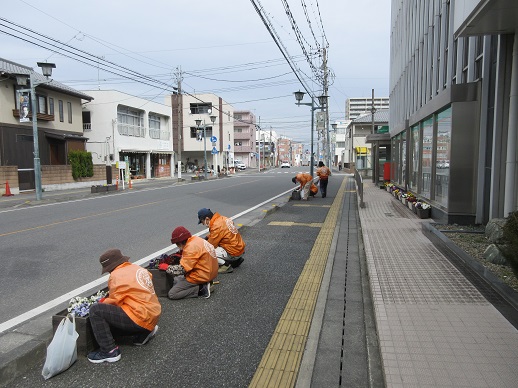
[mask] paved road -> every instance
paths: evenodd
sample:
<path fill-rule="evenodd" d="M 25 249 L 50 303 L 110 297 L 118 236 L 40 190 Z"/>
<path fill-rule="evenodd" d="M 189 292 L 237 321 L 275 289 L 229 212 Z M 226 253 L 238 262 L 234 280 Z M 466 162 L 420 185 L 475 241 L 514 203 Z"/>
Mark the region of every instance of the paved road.
<path fill-rule="evenodd" d="M 97 259 L 107 248 L 118 247 L 135 261 L 164 250 L 172 249 L 169 240 L 170 233 L 175 226 L 184 225 L 193 233 L 206 229 L 197 224 L 197 211 L 202 207 L 208 207 L 230 217 L 281 194 L 292 187 L 292 182 L 282 176 L 258 174 L 242 174 L 231 178 L 184 184 L 160 184 L 155 186 L 135 184 L 134 190 L 104 195 L 92 194 L 85 190 L 76 192 L 49 195 L 45 194 L 41 204 L 26 203 L 18 199 L 2 199 L 1 204 L 12 206 L 0 211 L 0 264 L 4 270 L 0 273 L 0 292 L 3 297 L 0 301 L 0 331 L 4 330 L 2 323 L 88 283 L 98 281 L 100 274 Z M 71 199 L 68 201 L 56 201 L 59 199 Z M 17 205 L 8 201 L 19 201 Z"/>

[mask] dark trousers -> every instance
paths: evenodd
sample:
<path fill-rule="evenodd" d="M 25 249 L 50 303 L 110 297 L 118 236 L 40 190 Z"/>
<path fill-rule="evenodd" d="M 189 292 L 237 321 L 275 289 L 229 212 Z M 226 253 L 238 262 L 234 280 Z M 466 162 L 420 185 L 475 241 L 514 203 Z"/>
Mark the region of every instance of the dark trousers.
<path fill-rule="evenodd" d="M 322 196 L 322 198 L 325 198 L 327 193 L 327 189 L 328 181 L 327 179 L 323 180 L 321 178 L 320 183 L 320 188 Z"/>
<path fill-rule="evenodd" d="M 112 350 L 116 347 L 113 335 L 114 333 L 118 335 L 136 335 L 146 333 L 150 333 L 150 331 L 138 325 L 131 320 L 121 307 L 104 303 L 96 303 L 91 306 L 89 311 L 90 321 L 95 338 L 100 347 L 100 350 L 104 352 L 108 352 Z"/>

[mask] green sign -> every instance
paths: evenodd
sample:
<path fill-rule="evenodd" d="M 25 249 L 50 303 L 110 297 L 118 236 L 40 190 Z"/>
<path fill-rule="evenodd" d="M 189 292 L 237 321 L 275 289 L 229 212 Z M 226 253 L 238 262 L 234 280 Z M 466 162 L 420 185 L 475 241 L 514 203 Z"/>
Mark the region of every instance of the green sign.
<path fill-rule="evenodd" d="M 389 131 L 389 127 L 387 126 L 382 126 L 378 128 L 377 133 L 388 133 Z"/>

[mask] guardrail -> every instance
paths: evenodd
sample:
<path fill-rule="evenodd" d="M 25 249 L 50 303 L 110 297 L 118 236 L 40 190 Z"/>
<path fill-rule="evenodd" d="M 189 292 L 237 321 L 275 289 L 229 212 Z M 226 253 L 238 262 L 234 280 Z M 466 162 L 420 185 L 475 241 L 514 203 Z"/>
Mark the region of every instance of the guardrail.
<path fill-rule="evenodd" d="M 354 174 L 356 183 L 357 191 L 358 195 L 360 199 L 360 208 L 364 208 L 365 206 L 365 204 L 363 198 L 363 179 L 359 173 L 358 170 L 355 169 L 355 170 Z"/>

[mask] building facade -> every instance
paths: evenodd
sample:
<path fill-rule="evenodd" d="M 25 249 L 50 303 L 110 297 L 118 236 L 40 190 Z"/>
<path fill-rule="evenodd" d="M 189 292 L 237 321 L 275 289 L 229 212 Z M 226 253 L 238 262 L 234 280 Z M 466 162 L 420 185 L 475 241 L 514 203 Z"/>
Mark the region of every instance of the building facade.
<path fill-rule="evenodd" d="M 235 159 L 234 124 L 234 108 L 220 97 L 213 94 L 199 94 L 195 95 L 181 94 L 175 94 L 165 103 L 170 103 L 172 107 L 173 125 L 173 149 L 181 162 L 182 171 L 190 172 L 203 169 L 206 164 L 211 171 L 218 172 L 232 166 Z M 196 124 L 198 119 L 200 124 Z"/>
<path fill-rule="evenodd" d="M 492 218 L 504 217 L 517 208 L 517 180 L 518 84 L 518 39 L 516 35 L 518 4 L 515 0 L 432 0 L 425 2 L 393 0 L 391 25 L 390 120 L 390 131 L 392 154 L 392 179 L 432 203 L 432 218 L 450 223 L 485 223 Z"/>
<path fill-rule="evenodd" d="M 29 67 L 0 58 L 0 79 L 2 86 L 0 90 L 0 166 L 16 166 L 18 173 L 18 187 L 14 190 L 35 190 L 34 159 L 34 138 L 33 133 L 32 110 L 37 108 L 37 134 L 40 163 L 43 169 L 48 170 L 48 166 L 60 166 L 68 164 L 68 152 L 75 150 L 85 150 L 85 145 L 87 138 L 83 136 L 83 122 L 81 104 L 83 100 L 92 101 L 91 96 L 71 88 L 52 79 L 49 80 Z M 35 82 L 36 102 L 37 107 L 32 107 L 30 92 L 21 90 L 27 90 L 31 88 L 28 78 L 32 75 Z M 22 79 L 28 82 L 23 84 Z"/>
<path fill-rule="evenodd" d="M 234 156 L 236 160 L 240 160 L 248 167 L 258 167 L 258 162 L 255 148 L 256 140 L 256 117 L 251 111 L 234 111 Z"/>
<path fill-rule="evenodd" d="M 389 97 L 374 97 L 374 105 L 373 102 L 372 97 L 356 97 L 354 98 L 347 98 L 345 105 L 345 120 L 353 120 L 362 115 L 367 113 L 371 113 L 373 104 L 376 110 L 385 109 L 389 109 Z"/>
<path fill-rule="evenodd" d="M 145 178 L 174 177 L 175 156 L 172 147 L 172 129 L 171 110 L 170 106 L 150 101 L 121 92 L 112 90 L 108 91 L 93 90 L 85 92 L 94 97 L 94 101 L 85 103 L 83 109 L 83 116 L 85 123 L 85 135 L 89 139 L 86 145 L 88 151 L 92 153 L 94 164 L 107 164 L 127 161 L 128 171 L 133 179 Z"/>

